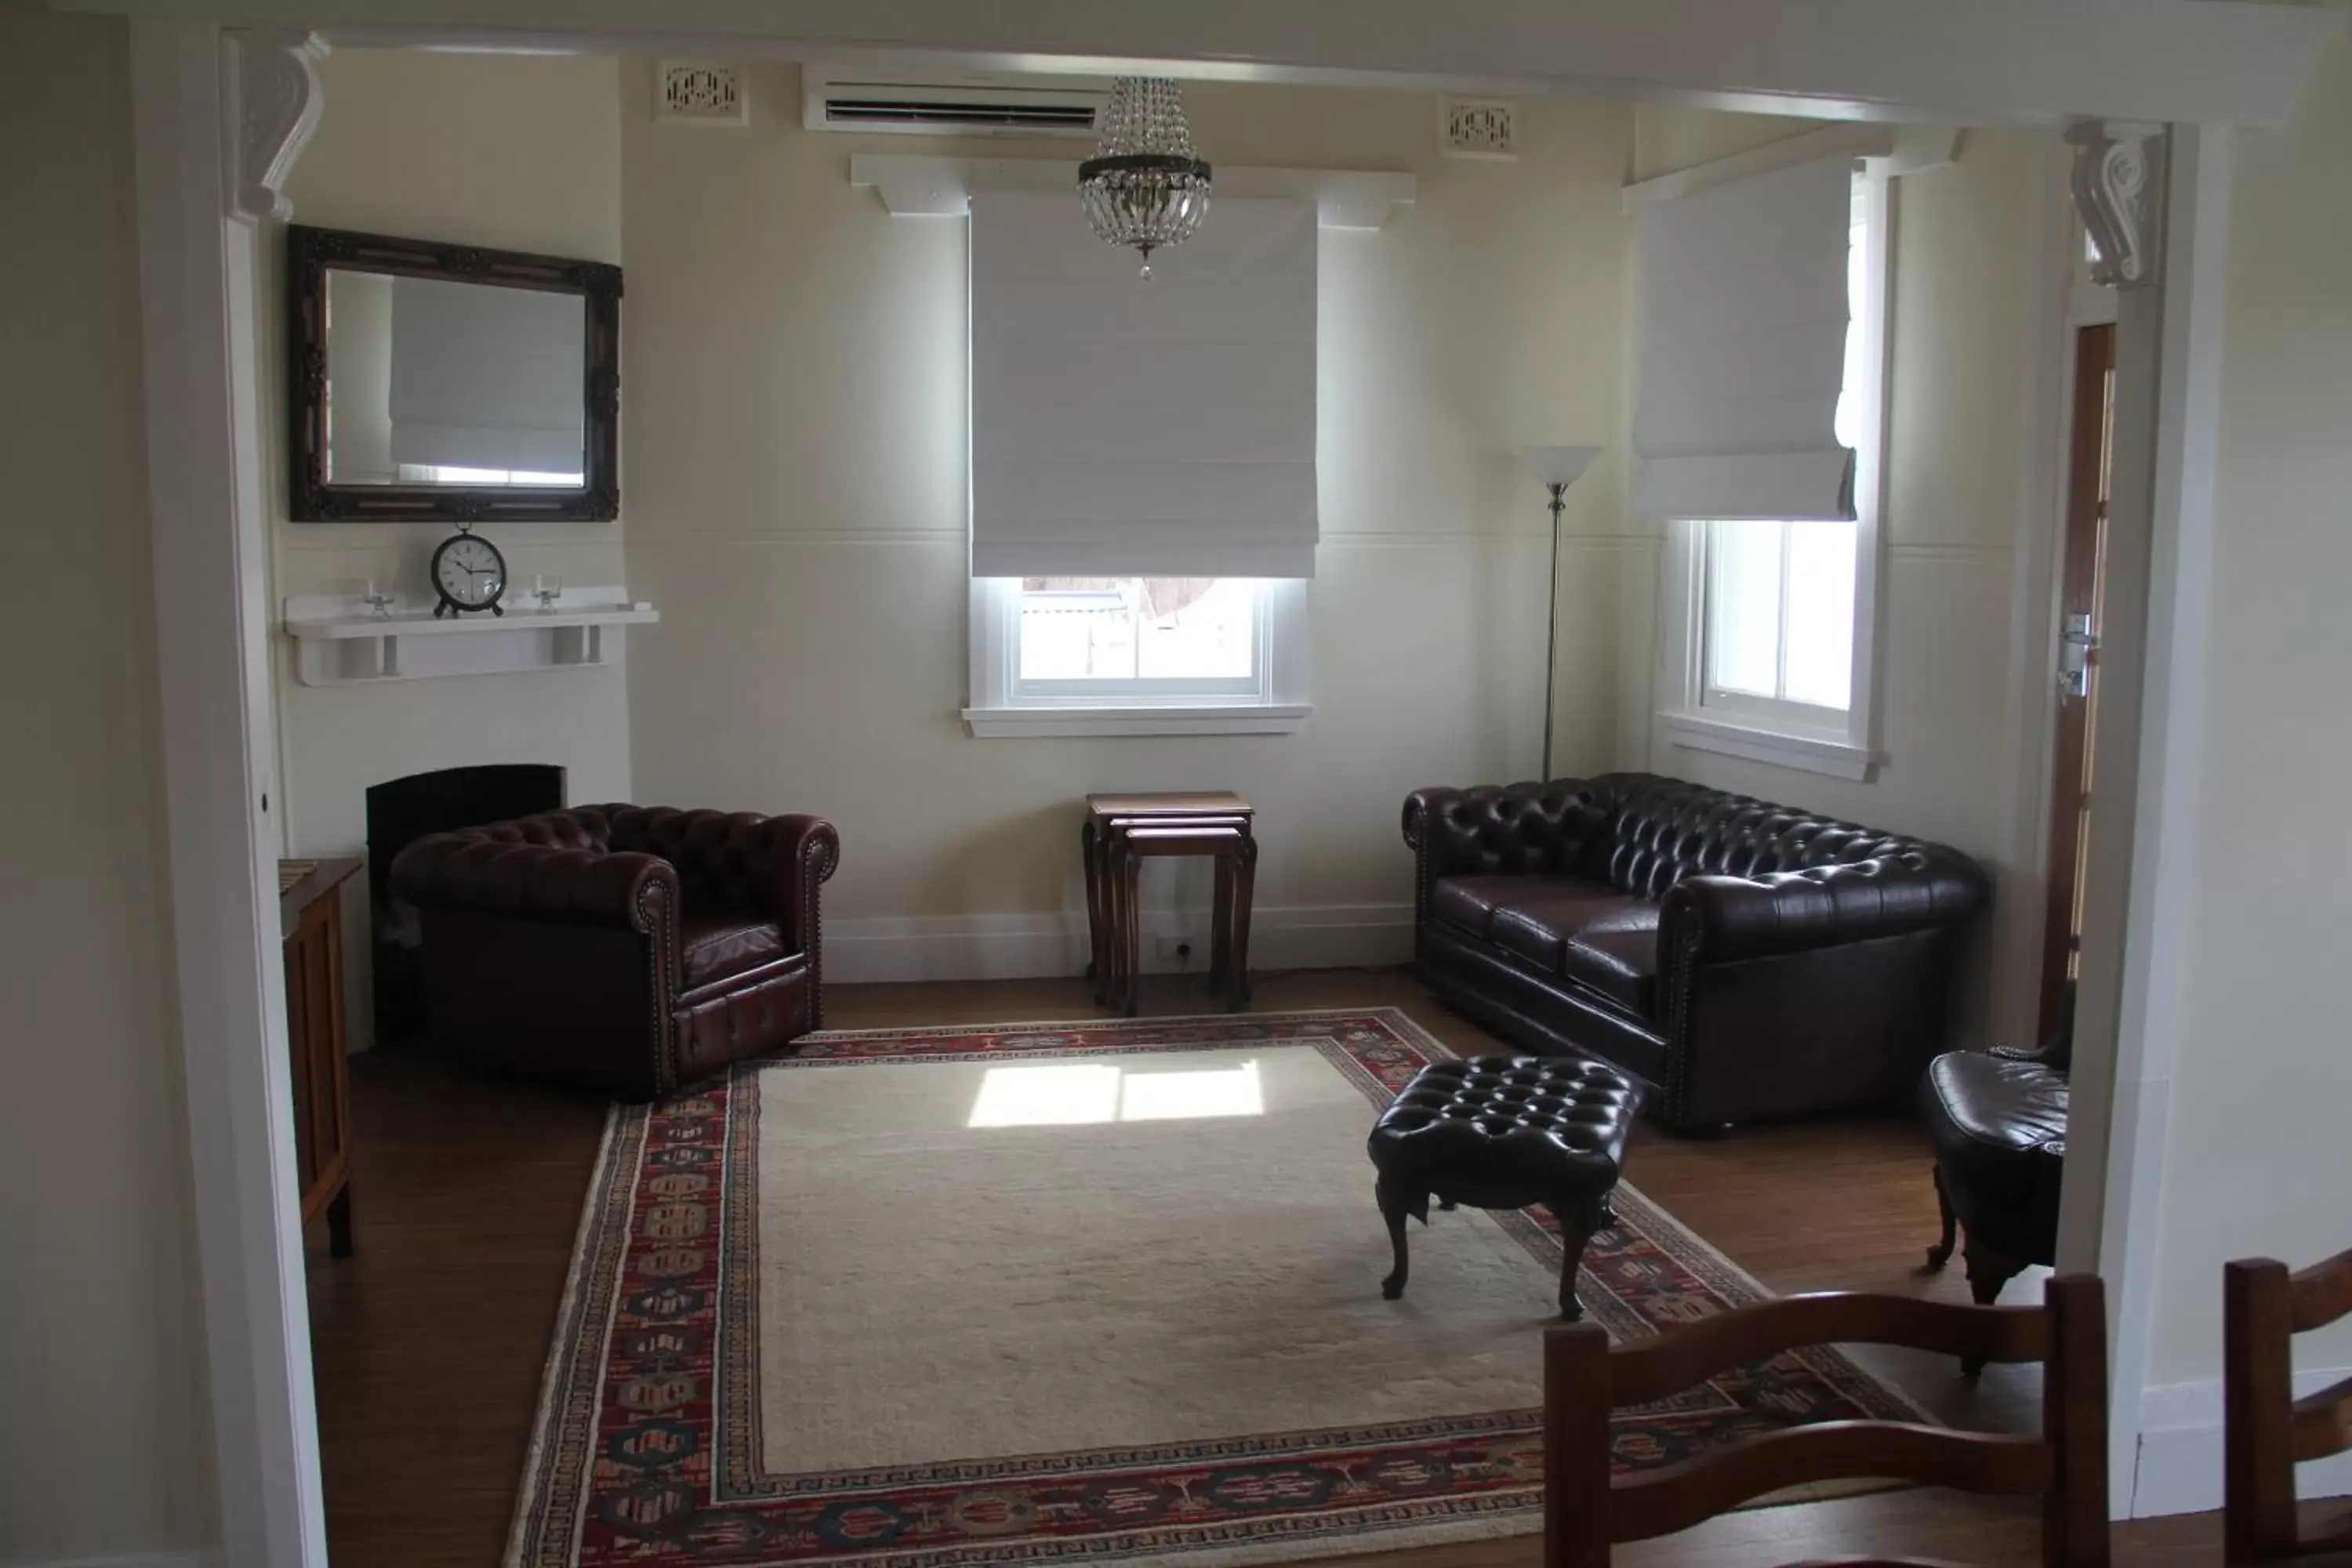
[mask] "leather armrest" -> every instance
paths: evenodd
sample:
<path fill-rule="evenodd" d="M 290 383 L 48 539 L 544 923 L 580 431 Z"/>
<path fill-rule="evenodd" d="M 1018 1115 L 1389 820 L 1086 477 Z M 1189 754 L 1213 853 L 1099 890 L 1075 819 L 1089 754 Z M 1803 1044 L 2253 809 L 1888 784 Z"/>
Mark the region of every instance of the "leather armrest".
<path fill-rule="evenodd" d="M 1411 791 L 1404 801 L 1402 826 L 1404 842 L 1418 854 L 1435 850 L 1442 858 L 1444 847 L 1432 832 L 1455 805 L 1472 794 L 1470 787 L 1428 786 Z M 1499 793 L 1500 786 L 1474 786 Z"/>
<path fill-rule="evenodd" d="M 460 909 L 474 912 L 652 931 L 664 907 L 674 911 L 680 906 L 677 873 L 667 862 L 651 854 L 499 841 L 462 833 L 428 836 L 411 844 L 395 858 L 390 874 L 394 894 L 422 908 Z"/>
<path fill-rule="evenodd" d="M 826 820 L 804 814 L 766 817 L 759 830 L 765 842 L 759 894 L 763 905 L 762 913 L 781 926 L 788 950 L 805 951 L 816 945 L 819 930 L 819 889 L 834 873 L 839 864 L 840 842 L 837 829 Z"/>
<path fill-rule="evenodd" d="M 1843 943 L 1902 935 L 1962 921 L 1983 905 L 1985 879 L 1973 863 L 1948 854 L 1909 862 L 1879 858 L 1748 878 L 1715 875 L 1688 876 L 1665 894 L 1661 913 L 1661 950 L 1669 959 L 1688 951 L 1703 961 L 1726 961 L 1780 955 Z"/>

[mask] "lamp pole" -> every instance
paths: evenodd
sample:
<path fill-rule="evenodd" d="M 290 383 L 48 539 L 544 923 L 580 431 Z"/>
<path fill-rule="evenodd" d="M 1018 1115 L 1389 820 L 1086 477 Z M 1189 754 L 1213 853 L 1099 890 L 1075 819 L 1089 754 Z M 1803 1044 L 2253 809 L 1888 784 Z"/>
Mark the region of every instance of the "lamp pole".
<path fill-rule="evenodd" d="M 1548 632 L 1541 783 L 1549 783 L 1552 776 L 1554 741 L 1559 584 L 1558 579 L 1561 527 L 1567 482 L 1554 481 L 1548 483 L 1551 521 L 1550 572 L 1548 580 Z"/>

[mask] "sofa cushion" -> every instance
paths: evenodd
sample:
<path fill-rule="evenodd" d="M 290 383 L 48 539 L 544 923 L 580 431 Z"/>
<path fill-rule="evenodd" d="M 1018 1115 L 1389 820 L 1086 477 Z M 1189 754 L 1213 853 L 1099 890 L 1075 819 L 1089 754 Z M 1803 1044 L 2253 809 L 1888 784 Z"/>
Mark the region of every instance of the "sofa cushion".
<path fill-rule="evenodd" d="M 1619 894 L 1604 886 L 1572 879 L 1521 878 L 1515 892 L 1496 900 L 1488 937 L 1496 945 L 1551 974 L 1562 973 L 1563 949 L 1570 937 L 1595 922 L 1619 919 L 1643 920 L 1655 926 L 1658 906 Z"/>
<path fill-rule="evenodd" d="M 1490 938 L 1492 919 L 1498 905 L 1527 894 L 1532 888 L 1552 886 L 1552 879 L 1504 874 L 1451 876 L 1439 880 L 1432 889 L 1431 910 L 1434 918 L 1480 939 Z"/>
<path fill-rule="evenodd" d="M 1598 918 L 1570 936 L 1563 950 L 1561 972 L 1570 979 L 1594 989 L 1642 1017 L 1654 1016 L 1658 949 L 1657 906 L 1643 903 L 1637 908 Z"/>
<path fill-rule="evenodd" d="M 736 976 L 786 955 L 781 930 L 772 922 L 748 921 L 740 916 L 698 917 L 688 915 L 681 923 L 681 966 L 683 985 L 689 990 Z"/>

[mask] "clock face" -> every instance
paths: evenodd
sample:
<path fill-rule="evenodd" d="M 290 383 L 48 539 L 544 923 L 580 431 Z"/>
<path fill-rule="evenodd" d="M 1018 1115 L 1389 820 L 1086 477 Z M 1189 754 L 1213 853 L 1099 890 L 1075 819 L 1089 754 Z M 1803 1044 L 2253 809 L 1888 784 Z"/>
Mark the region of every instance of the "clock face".
<path fill-rule="evenodd" d="M 436 553 L 432 570 L 437 588 L 452 603 L 464 608 L 484 608 L 500 597 L 505 581 L 505 563 L 498 550 L 486 540 L 470 534 L 462 534 L 445 542 Z"/>

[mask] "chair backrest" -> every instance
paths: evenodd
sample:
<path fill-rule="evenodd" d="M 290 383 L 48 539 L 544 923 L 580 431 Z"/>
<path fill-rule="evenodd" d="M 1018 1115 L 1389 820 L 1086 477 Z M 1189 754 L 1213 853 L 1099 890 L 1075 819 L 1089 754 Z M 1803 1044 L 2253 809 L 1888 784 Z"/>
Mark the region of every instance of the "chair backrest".
<path fill-rule="evenodd" d="M 2297 1272 L 2273 1259 L 2244 1259 L 2225 1264 L 2225 1539 L 2227 1562 L 2232 1565 L 2273 1563 L 2315 1552 L 2352 1551 L 2352 1524 L 2313 1540 L 2301 1537 L 2296 1510 L 2294 1466 L 2352 1449 L 2352 1377 L 2298 1400 L 2294 1396 L 2291 1344 L 2294 1334 L 2315 1331 L 2352 1314 L 2352 1250 Z"/>
<path fill-rule="evenodd" d="M 1678 1531 L 1769 1492 L 1803 1483 L 1848 1479 L 1893 1479 L 1990 1494 L 2038 1495 L 2042 1499 L 2042 1560 L 2047 1568 L 2104 1568 L 2108 1560 L 2105 1317 L 2103 1284 L 2092 1275 L 2053 1277 L 2040 1308 L 1968 1307 L 1881 1294 L 1832 1292 L 1757 1303 L 1613 1350 L 1598 1324 L 1554 1327 L 1545 1342 L 1546 1472 L 1544 1568 L 1606 1568 L 1612 1545 Z M 2036 1436 L 1966 1434 L 1921 1424 L 1871 1420 L 1822 1423 L 1743 1437 L 1654 1474 L 1612 1477 L 1611 1411 L 1658 1401 L 1725 1371 L 1807 1345 L 1843 1342 L 1886 1343 L 1983 1360 L 2044 1363 L 2043 1431 Z"/>

